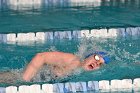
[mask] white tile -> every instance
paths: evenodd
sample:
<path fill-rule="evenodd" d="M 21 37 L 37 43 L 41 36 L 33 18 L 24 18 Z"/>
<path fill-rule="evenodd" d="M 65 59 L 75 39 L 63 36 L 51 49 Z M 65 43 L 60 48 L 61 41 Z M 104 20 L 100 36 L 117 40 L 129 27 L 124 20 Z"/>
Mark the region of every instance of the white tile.
<path fill-rule="evenodd" d="M 35 41 L 35 33 L 27 33 L 27 40 L 30 41 Z"/>
<path fill-rule="evenodd" d="M 53 93 L 53 87 L 54 89 L 53 84 L 43 84 L 42 86 L 42 90 L 46 93 Z"/>
<path fill-rule="evenodd" d="M 23 86 L 19 86 L 18 91 L 20 93 L 30 93 L 30 90 L 29 86 L 25 85 L 21 85 Z"/>
<path fill-rule="evenodd" d="M 14 6 L 18 5 L 18 0 L 9 0 L 10 5 L 16 5 Z"/>
<path fill-rule="evenodd" d="M 7 34 L 7 42 L 16 42 L 16 34 L 12 33 L 13 34 Z"/>
<path fill-rule="evenodd" d="M 27 4 L 27 0 L 18 0 L 18 4 L 20 5 L 24 5 Z"/>
<path fill-rule="evenodd" d="M 123 79 L 122 81 L 121 79 L 122 85 L 120 86 L 124 89 L 132 89 L 133 83 L 132 85 L 132 80 L 130 79 Z"/>
<path fill-rule="evenodd" d="M 108 32 L 107 36 L 110 37 L 117 37 L 117 33 L 118 29 L 109 29 Z"/>
<path fill-rule="evenodd" d="M 140 88 L 140 78 L 137 78 L 133 80 L 133 88 Z"/>
<path fill-rule="evenodd" d="M 43 0 L 34 0 L 34 4 L 36 4 L 41 5 L 42 1 Z"/>
<path fill-rule="evenodd" d="M 108 37 L 109 35 L 108 31 L 109 32 L 107 29 L 100 29 L 99 32 L 100 37 Z"/>
<path fill-rule="evenodd" d="M 99 0 L 94 3 L 94 7 L 98 7 L 101 6 L 101 0 Z"/>
<path fill-rule="evenodd" d="M 21 5 L 27 6 L 28 5 L 33 5 L 34 1 L 33 3 L 33 0 L 19 0 L 18 4 Z M 39 1 L 41 0 L 37 0 Z M 17 0 L 15 0 L 15 1 L 16 1 Z"/>
<path fill-rule="evenodd" d="M 94 5 L 92 6 L 97 7 L 101 5 L 101 0 L 72 0 L 70 1 L 71 5 L 82 6 L 87 6 Z"/>
<path fill-rule="evenodd" d="M 29 86 L 30 90 L 30 93 L 40 93 L 41 91 L 41 86 L 37 84 L 33 84 L 35 85 L 31 85 Z"/>
<path fill-rule="evenodd" d="M 110 89 L 110 85 L 108 80 L 101 80 L 103 81 L 99 81 L 99 89 L 108 90 Z"/>
<path fill-rule="evenodd" d="M 118 79 L 114 80 L 111 80 L 111 83 L 110 88 L 113 89 L 121 89 L 122 84 L 121 80 L 116 80 Z"/>
<path fill-rule="evenodd" d="M 17 36 L 16 40 L 19 42 L 24 42 L 28 40 L 27 35 L 26 33 L 18 33 Z"/>
<path fill-rule="evenodd" d="M 134 93 L 140 93 L 140 78 L 137 78 L 133 80 L 133 87 Z"/>
<path fill-rule="evenodd" d="M 15 86 L 8 86 L 10 87 L 6 87 L 6 93 L 17 93 L 17 87 Z"/>
<path fill-rule="evenodd" d="M 39 41 L 41 40 L 42 41 L 46 40 L 45 39 L 45 33 L 43 32 L 37 32 L 36 35 L 36 40 Z"/>
<path fill-rule="evenodd" d="M 106 37 L 107 35 L 107 29 L 92 29 L 91 32 L 91 36 L 94 37 Z"/>
<path fill-rule="evenodd" d="M 28 0 L 28 3 L 26 4 L 33 5 L 33 0 Z M 41 0 L 37 0 L 39 1 Z"/>

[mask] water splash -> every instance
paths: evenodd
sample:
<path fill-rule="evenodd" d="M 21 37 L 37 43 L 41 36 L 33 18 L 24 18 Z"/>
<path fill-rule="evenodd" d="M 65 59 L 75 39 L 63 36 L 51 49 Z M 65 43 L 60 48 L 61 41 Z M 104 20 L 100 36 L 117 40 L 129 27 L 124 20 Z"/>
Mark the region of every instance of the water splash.
<path fill-rule="evenodd" d="M 106 51 L 111 59 L 112 62 L 109 64 L 104 66 L 100 69 L 95 71 L 81 73 L 83 74 L 76 79 L 72 81 L 86 80 L 84 81 L 95 80 L 101 80 L 105 79 L 109 80 L 114 79 L 118 79 L 131 78 L 131 79 L 135 78 L 140 77 L 140 71 L 139 73 L 138 69 L 140 66 L 140 58 L 139 60 L 140 54 L 140 49 L 137 47 L 139 46 L 137 42 L 137 40 L 134 40 L 129 38 L 129 40 L 127 40 L 123 38 L 89 38 L 89 40 L 87 40 L 87 39 L 82 42 L 79 47 L 79 51 L 76 53 L 81 55 L 79 56 L 83 58 L 84 58 L 84 54 L 89 53 L 93 51 Z M 87 77 L 92 77 L 92 79 L 90 78 L 84 78 Z"/>
<path fill-rule="evenodd" d="M 83 60 L 85 57 L 87 55 L 93 52 L 98 51 L 106 51 L 104 50 L 103 49 L 99 44 L 98 46 L 98 41 L 96 39 L 90 38 L 84 38 L 80 40 L 82 41 L 81 42 L 78 47 L 78 50 L 75 54 L 78 56 Z M 103 42 L 103 41 L 102 40 L 102 42 Z"/>

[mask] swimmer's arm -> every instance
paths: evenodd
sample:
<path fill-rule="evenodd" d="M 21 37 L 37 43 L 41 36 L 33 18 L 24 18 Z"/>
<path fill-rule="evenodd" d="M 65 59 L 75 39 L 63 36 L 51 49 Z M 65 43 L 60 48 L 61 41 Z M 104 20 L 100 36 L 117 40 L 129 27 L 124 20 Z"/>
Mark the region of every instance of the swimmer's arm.
<path fill-rule="evenodd" d="M 44 58 L 42 54 L 40 53 L 38 54 L 36 54 L 36 55 L 27 66 L 23 74 L 23 80 L 28 81 L 30 81 L 34 76 L 40 68 L 40 66 L 41 68 L 44 63 Z"/>
<path fill-rule="evenodd" d="M 41 67 L 45 64 L 54 65 L 62 65 L 63 62 L 67 62 L 75 56 L 72 54 L 60 52 L 42 52 L 44 53 L 39 53 L 34 57 L 25 70 L 23 74 L 23 79 L 26 81 L 30 81 Z"/>

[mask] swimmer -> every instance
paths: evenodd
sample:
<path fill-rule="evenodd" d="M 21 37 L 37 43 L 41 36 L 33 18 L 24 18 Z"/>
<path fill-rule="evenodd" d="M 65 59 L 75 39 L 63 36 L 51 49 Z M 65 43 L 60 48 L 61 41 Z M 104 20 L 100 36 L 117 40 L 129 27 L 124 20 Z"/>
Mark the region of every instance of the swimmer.
<path fill-rule="evenodd" d="M 90 71 L 98 69 L 104 64 L 108 64 L 110 61 L 109 57 L 107 57 L 105 52 L 94 52 L 86 56 L 84 60 L 81 62 L 79 57 L 77 57 L 77 56 L 70 53 L 59 52 L 55 51 L 57 52 L 45 52 L 36 54 L 35 56 L 27 66 L 27 67 L 24 72 L 23 75 L 23 80 L 28 81 L 30 81 L 41 68 L 42 67 L 44 66 L 42 65 L 48 64 L 46 65 L 51 65 L 53 68 L 53 73 L 59 77 L 62 77 L 73 71 L 77 68 L 81 68 L 85 70 L 86 71 Z"/>

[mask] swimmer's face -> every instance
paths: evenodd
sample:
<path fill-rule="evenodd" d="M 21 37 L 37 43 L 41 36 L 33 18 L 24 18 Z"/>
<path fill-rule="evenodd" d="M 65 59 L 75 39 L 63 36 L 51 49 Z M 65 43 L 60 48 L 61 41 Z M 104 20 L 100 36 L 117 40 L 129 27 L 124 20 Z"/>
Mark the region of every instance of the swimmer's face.
<path fill-rule="evenodd" d="M 101 67 L 104 63 L 105 62 L 102 56 L 98 55 L 93 55 L 89 57 L 84 60 L 84 63 L 83 68 L 87 71 L 89 71 L 97 69 Z"/>

